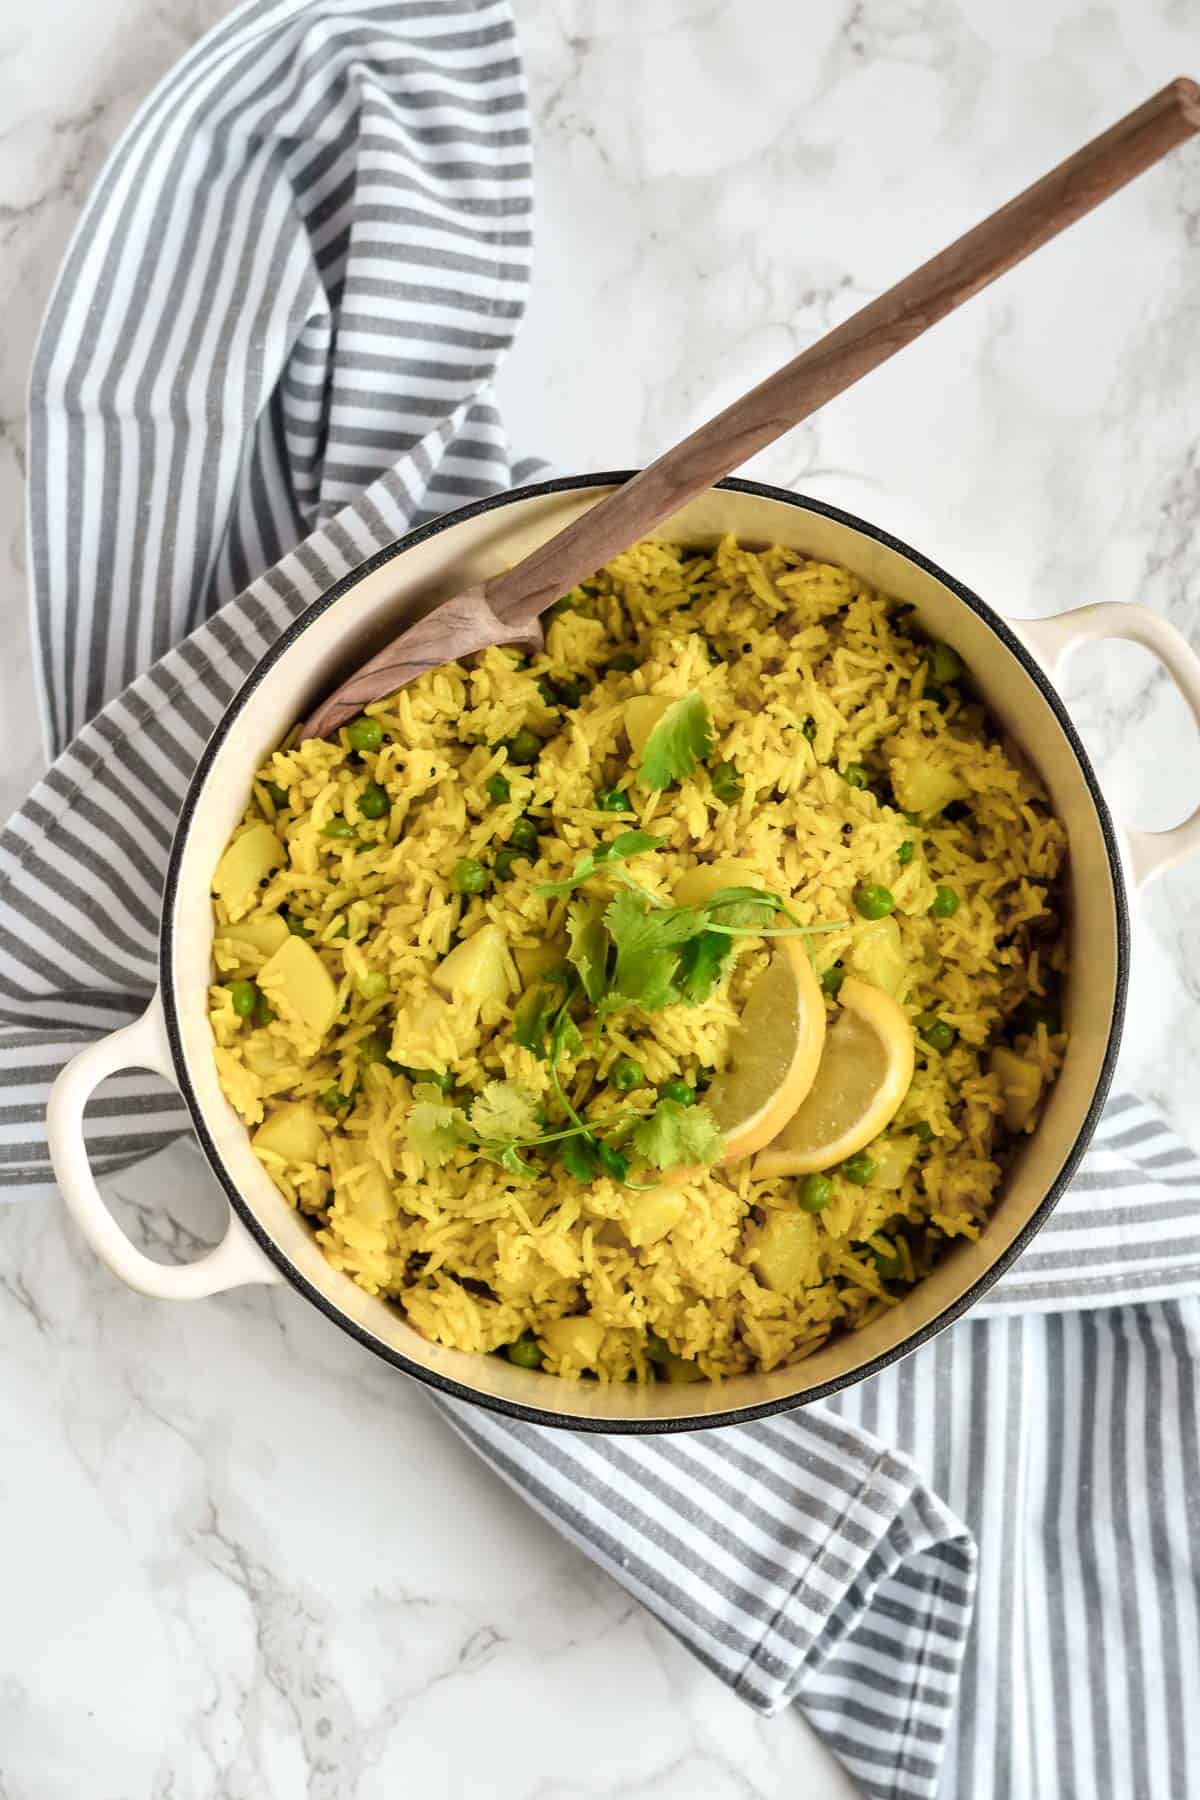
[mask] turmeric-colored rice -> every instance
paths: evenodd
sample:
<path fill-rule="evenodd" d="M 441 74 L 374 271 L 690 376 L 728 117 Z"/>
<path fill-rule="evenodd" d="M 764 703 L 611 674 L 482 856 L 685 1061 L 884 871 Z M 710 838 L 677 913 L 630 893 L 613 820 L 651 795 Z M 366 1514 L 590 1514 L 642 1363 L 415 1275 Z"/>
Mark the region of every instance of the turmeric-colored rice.
<path fill-rule="evenodd" d="M 308 1218 L 328 1260 L 438 1343 L 485 1355 L 522 1342 L 546 1373 L 607 1381 L 712 1378 L 791 1362 L 898 1302 L 955 1238 L 977 1236 L 995 1200 L 1016 1122 L 991 1053 L 1010 1049 L 1043 1093 L 1066 1047 L 1055 1008 L 1065 955 L 1060 893 L 1066 839 L 1033 772 L 1007 748 L 959 671 L 932 693 L 936 664 L 910 613 L 845 571 L 778 547 L 755 553 L 729 540 L 701 551 L 650 541 L 635 546 L 556 609 L 539 654 L 490 649 L 470 667 L 449 664 L 367 710 L 382 729 L 381 747 L 356 753 L 347 736 L 282 747 L 261 767 L 238 832 L 253 880 L 217 896 L 210 1014 L 221 1082 L 280 1192 Z M 796 1178 L 756 1179 L 749 1160 L 695 1174 L 679 1189 L 678 1217 L 656 1237 L 642 1188 L 607 1176 L 577 1181 L 547 1144 L 519 1174 L 463 1144 L 436 1168 L 408 1140 L 415 1087 L 465 1108 L 490 1082 L 510 1081 L 538 1102 L 550 1133 L 560 1117 L 545 1060 L 513 1039 L 513 1015 L 522 995 L 563 952 L 565 902 L 536 890 L 569 874 L 581 852 L 637 825 L 668 839 L 636 867 L 645 888 L 662 896 L 695 863 L 736 857 L 806 925 L 838 925 L 810 940 L 817 973 L 845 970 L 891 990 L 916 1027 L 916 1074 L 898 1115 L 871 1151 L 877 1173 L 863 1186 L 829 1170 L 834 1194 L 821 1212 L 798 1212 Z M 727 984 L 702 1003 L 614 1014 L 597 1049 L 589 1035 L 563 1068 L 567 1094 L 589 1119 L 638 1100 L 605 1084 L 618 1058 L 635 1058 L 650 1093 L 679 1078 L 698 1090 L 728 1062 L 744 995 L 770 955 L 762 938 L 744 942 Z M 637 782 L 623 722 L 632 695 L 703 695 L 716 733 L 712 754 L 690 779 L 658 792 Z M 500 990 L 478 1002 L 448 999 L 432 978 L 449 951 L 492 925 L 502 937 Z M 312 948 L 330 980 L 310 1017 L 295 1009 L 279 953 L 285 935 Z M 498 879 L 495 859 L 523 816 L 537 827 L 537 848 Z M 862 882 L 886 885 L 896 904 L 884 926 L 858 915 L 853 896 Z M 786 1267 L 772 1258 L 770 1222 L 779 1213 L 798 1218 Z M 484 866 L 483 892 L 460 895 L 450 879 L 464 858 Z M 536 761 L 514 765 L 506 748 L 523 729 L 542 741 Z M 599 808 L 596 794 L 624 782 L 631 812 Z M 718 799 L 712 770 L 732 763 L 738 792 Z M 959 901 L 951 917 L 929 911 L 940 886 Z M 934 1018 L 953 1039 L 939 1050 L 921 1034 Z"/>

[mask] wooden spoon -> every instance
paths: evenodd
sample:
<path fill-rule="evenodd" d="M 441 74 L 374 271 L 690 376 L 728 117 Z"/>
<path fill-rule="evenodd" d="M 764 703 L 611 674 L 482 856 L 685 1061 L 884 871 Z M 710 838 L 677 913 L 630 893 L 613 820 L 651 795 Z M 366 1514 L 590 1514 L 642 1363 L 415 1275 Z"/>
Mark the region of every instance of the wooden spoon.
<path fill-rule="evenodd" d="M 326 736 L 374 701 L 440 664 L 502 642 L 541 642 L 539 616 L 545 609 L 708 487 L 843 391 L 1200 129 L 1200 86 L 1180 77 L 715 417 L 510 569 L 466 589 L 405 630 L 317 707 L 301 736 Z"/>

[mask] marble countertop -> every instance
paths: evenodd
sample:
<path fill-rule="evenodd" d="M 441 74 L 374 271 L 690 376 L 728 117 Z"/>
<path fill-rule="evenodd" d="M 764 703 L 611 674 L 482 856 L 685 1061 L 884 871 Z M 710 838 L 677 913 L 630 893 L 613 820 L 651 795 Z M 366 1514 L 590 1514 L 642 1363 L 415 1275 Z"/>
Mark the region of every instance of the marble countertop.
<path fill-rule="evenodd" d="M 735 1800 L 851 1793 L 798 1716 L 759 1721 L 479 1466 L 410 1387 L 288 1294 L 254 1290 L 197 1305 L 155 1306 L 123 1290 L 92 1261 L 52 1200 L 0 1210 L 0 1511 L 6 1554 L 0 1600 L 0 1793 L 8 1800 L 365 1800 L 410 1790 L 437 1800 Z M 1196 58 L 1196 35 L 1173 0 L 898 4 L 856 0 L 817 9 L 757 0 L 517 0 L 538 133 L 539 248 L 532 306 L 499 393 L 514 444 L 574 469 L 643 461 Z M 1200 149 L 1154 172 L 760 459 L 754 471 L 870 517 L 924 551 L 1010 615 L 1034 616 L 1095 599 L 1144 601 L 1200 640 L 1200 468 L 1194 371 L 1200 312 Z M 68 234 L 106 153 L 149 86 L 226 7 L 214 0 L 42 0 L 0 24 L 0 551 L 8 574 L 0 681 L 0 812 L 16 804 L 41 767 L 24 608 L 23 407 L 33 335 Z M 1200 742 L 1172 685 L 1144 651 L 1111 645 L 1080 653 L 1065 688 L 1119 815 L 1155 829 L 1176 822 L 1200 796 Z M 1165 875 L 1143 905 L 1123 1076 L 1193 1137 L 1200 1042 L 1200 868 Z M 221 1209 L 194 1148 L 183 1146 L 114 1183 L 120 1213 L 143 1242 L 178 1251 L 217 1236 Z"/>

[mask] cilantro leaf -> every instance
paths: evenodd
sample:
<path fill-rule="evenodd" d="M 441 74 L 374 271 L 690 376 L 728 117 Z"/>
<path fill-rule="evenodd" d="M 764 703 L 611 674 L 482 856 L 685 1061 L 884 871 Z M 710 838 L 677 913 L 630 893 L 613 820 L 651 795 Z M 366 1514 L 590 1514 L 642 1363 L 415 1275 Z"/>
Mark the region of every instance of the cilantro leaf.
<path fill-rule="evenodd" d="M 725 934 L 706 930 L 685 945 L 679 960 L 677 980 L 682 998 L 690 1005 L 698 1005 L 708 999 L 727 972 L 733 953 L 733 940 Z"/>
<path fill-rule="evenodd" d="M 510 1144 L 501 1150 L 488 1151 L 491 1159 L 508 1172 L 523 1178 L 535 1178 L 538 1172 L 534 1165 L 521 1155 L 518 1146 Z"/>
<path fill-rule="evenodd" d="M 540 897 L 563 897 L 594 876 L 602 866 L 607 866 L 658 848 L 666 842 L 666 838 L 635 830 L 620 833 L 610 842 L 599 845 L 578 858 L 571 876 L 559 882 L 539 884 L 535 891 Z"/>
<path fill-rule="evenodd" d="M 719 1157 L 724 1147 L 724 1139 L 711 1114 L 705 1106 L 685 1107 L 675 1100 L 663 1099 L 657 1105 L 652 1115 L 638 1126 L 632 1137 L 632 1145 L 638 1156 L 653 1167 L 663 1171 L 683 1166 L 696 1165 L 708 1166 Z"/>
<path fill-rule="evenodd" d="M 469 1117 L 471 1128 L 480 1138 L 508 1143 L 537 1137 L 541 1129 L 537 1101 L 519 1083 L 497 1079 L 488 1083 L 471 1106 Z"/>
<path fill-rule="evenodd" d="M 615 948 L 616 956 L 607 999 L 610 1003 L 636 1004 L 648 1011 L 660 1010 L 680 997 L 674 980 L 679 962 L 678 947 L 705 930 L 704 916 L 698 909 L 682 908 L 652 912 L 643 897 L 627 892 L 616 895 L 604 911 L 604 922 Z"/>
<path fill-rule="evenodd" d="M 607 844 L 598 847 L 595 853 L 598 861 L 605 863 L 629 858 L 661 847 L 667 840 L 662 836 L 656 836 L 641 830 L 630 830 L 619 833 Z"/>
<path fill-rule="evenodd" d="M 721 889 L 705 903 L 712 923 L 749 929 L 759 926 L 768 926 L 774 916 L 784 909 L 780 899 L 768 890 L 751 887 Z"/>
<path fill-rule="evenodd" d="M 564 1140 L 559 1147 L 559 1158 L 563 1166 L 574 1179 L 582 1184 L 594 1181 L 599 1167 L 593 1138 L 586 1134 L 581 1134 Z"/>
<path fill-rule="evenodd" d="M 568 909 L 567 925 L 570 944 L 568 958 L 577 971 L 585 996 L 594 1005 L 599 1003 L 606 989 L 609 942 L 600 907 L 584 901 L 574 901 Z"/>
<path fill-rule="evenodd" d="M 541 1060 L 547 1055 L 546 1039 L 554 1015 L 561 1003 L 560 989 L 548 984 L 540 984 L 527 990 L 518 1002 L 513 1015 L 513 1036 L 518 1044 L 530 1050 Z"/>
<path fill-rule="evenodd" d="M 468 1134 L 463 1113 L 443 1100 L 420 1100 L 411 1107 L 407 1116 L 406 1131 L 408 1145 L 431 1167 L 440 1168 L 450 1161 L 456 1148 L 465 1141 Z"/>
<path fill-rule="evenodd" d="M 555 1018 L 568 992 L 567 983 L 546 981 L 528 989 L 518 1002 L 513 1014 L 513 1035 L 516 1042 L 531 1051 L 542 1061 L 548 1056 L 548 1037 Z M 582 1041 L 574 1022 L 566 1018 L 561 1046 L 569 1056 L 577 1056 L 582 1048 Z"/>
<path fill-rule="evenodd" d="M 700 694 L 693 692 L 673 702 L 664 712 L 652 730 L 643 750 L 639 771 L 641 780 L 652 789 L 664 789 L 692 775 L 698 761 L 706 760 L 714 742 L 708 705 Z"/>

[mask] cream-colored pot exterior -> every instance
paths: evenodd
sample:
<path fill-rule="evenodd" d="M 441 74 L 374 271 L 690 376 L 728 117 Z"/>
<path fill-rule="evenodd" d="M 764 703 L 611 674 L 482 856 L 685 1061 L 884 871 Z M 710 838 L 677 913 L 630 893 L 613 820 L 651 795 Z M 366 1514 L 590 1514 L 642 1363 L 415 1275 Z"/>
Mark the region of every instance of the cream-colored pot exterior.
<path fill-rule="evenodd" d="M 86 1051 L 60 1077 L 50 1107 L 51 1146 L 64 1195 L 97 1253 L 130 1285 L 160 1297 L 196 1297 L 246 1282 L 288 1280 L 370 1348 L 444 1389 L 549 1423 L 586 1429 L 675 1429 L 743 1418 L 809 1401 L 909 1349 L 970 1304 L 1043 1220 L 1093 1129 L 1116 1055 L 1127 972 L 1126 898 L 1113 829 L 1088 765 L 1045 676 L 1006 626 L 942 574 L 871 527 L 792 496 L 739 483 L 712 490 L 686 508 L 661 535 L 682 543 L 709 544 L 726 531 L 754 544 L 780 543 L 843 565 L 917 609 L 923 627 L 958 650 L 989 706 L 1038 767 L 1070 839 L 1072 969 L 1067 998 L 1068 1055 L 1036 1132 L 1021 1152 L 980 1242 L 956 1246 L 936 1272 L 887 1315 L 797 1365 L 716 1384 L 640 1388 L 568 1382 L 432 1345 L 324 1261 L 308 1229 L 277 1192 L 251 1151 L 247 1131 L 218 1088 L 206 1011 L 212 929 L 209 882 L 220 852 L 241 816 L 254 769 L 319 696 L 395 631 L 402 619 L 511 564 L 609 489 L 612 476 L 532 488 L 452 515 L 383 554 L 311 609 L 252 676 L 205 756 L 181 819 L 167 888 L 159 994 L 143 1020 Z M 87 1168 L 80 1121 L 86 1096 L 105 1074 L 130 1065 L 155 1067 L 183 1089 L 210 1162 L 232 1201 L 228 1235 L 210 1255 L 185 1267 L 165 1267 L 140 1256 L 107 1212 Z M 1200 719 L 1200 663 L 1171 627 L 1137 607 L 1097 607 L 1021 629 L 1047 665 L 1081 636 L 1114 635 L 1146 642 L 1167 664 Z M 1176 831 L 1125 840 L 1134 881 L 1197 848 L 1200 826 L 1195 816 Z"/>

